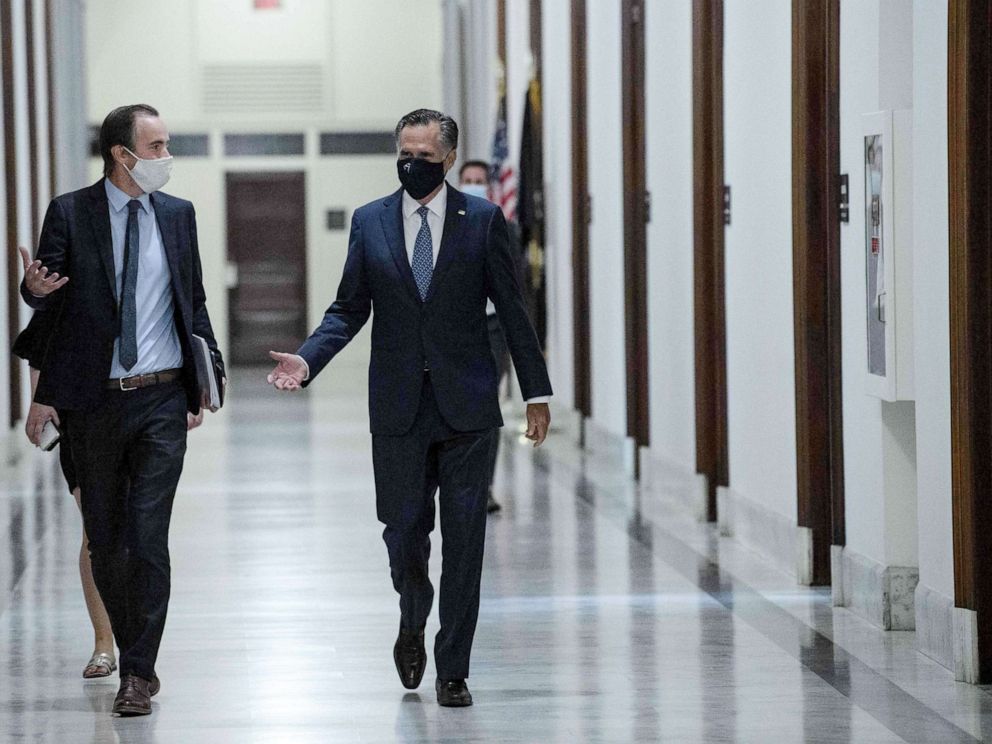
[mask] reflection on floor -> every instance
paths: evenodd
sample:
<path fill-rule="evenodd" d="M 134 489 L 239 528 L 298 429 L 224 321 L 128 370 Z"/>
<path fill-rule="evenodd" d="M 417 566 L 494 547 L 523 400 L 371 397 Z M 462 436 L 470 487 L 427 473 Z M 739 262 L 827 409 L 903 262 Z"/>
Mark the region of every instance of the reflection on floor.
<path fill-rule="evenodd" d="M 260 371 L 237 373 L 228 409 L 192 435 L 172 530 L 173 598 L 158 670 L 164 684 L 150 718 L 114 719 L 108 714 L 116 687 L 113 681 L 85 682 L 79 677 L 92 643 L 76 572 L 80 519 L 54 473 L 54 458 L 35 453 L 3 471 L 0 529 L 7 538 L 0 555 L 0 741 L 169 744 L 379 742 L 927 742 L 992 741 L 992 697 L 983 689 L 955 684 L 949 673 L 913 650 L 913 634 L 879 632 L 842 610 L 833 610 L 825 591 L 802 589 L 739 547 L 631 487 L 611 464 L 587 459 L 559 435 L 535 453 L 506 429 L 497 486 L 505 510 L 490 520 L 481 614 L 470 681 L 477 705 L 468 709 L 440 709 L 434 700 L 431 665 L 419 692 L 406 692 L 397 680 L 390 655 L 399 616 L 374 511 L 363 367 L 345 364 L 330 369 L 307 394 L 277 397 L 260 384 Z"/>

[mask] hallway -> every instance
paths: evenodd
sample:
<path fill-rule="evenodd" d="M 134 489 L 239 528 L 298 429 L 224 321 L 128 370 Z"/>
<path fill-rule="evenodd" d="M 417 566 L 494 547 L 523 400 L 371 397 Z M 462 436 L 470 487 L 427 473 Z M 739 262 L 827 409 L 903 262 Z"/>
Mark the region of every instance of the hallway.
<path fill-rule="evenodd" d="M 490 520 L 481 614 L 469 683 L 477 704 L 466 710 L 439 709 L 434 700 L 432 659 L 419 692 L 404 693 L 390 659 L 398 615 L 374 507 L 363 366 L 342 358 L 309 393 L 275 397 L 256 370 L 236 372 L 227 410 L 190 436 L 186 468 L 177 498 L 172 530 L 173 594 L 159 665 L 163 686 L 150 718 L 113 720 L 109 714 L 117 681 L 84 682 L 78 677 L 92 643 L 76 569 L 79 521 L 71 499 L 52 474 L 56 459 L 36 453 L 5 474 L 0 499 L 0 529 L 7 539 L 0 555 L 0 638 L 7 657 L 0 673 L 0 737 L 1 741 L 174 743 L 473 742 L 968 742 L 992 740 L 992 698 L 984 688 L 954 683 L 952 673 L 915 651 L 912 633 L 882 632 L 830 603 L 829 591 L 804 589 L 713 529 L 666 507 L 657 494 L 636 492 L 611 464 L 582 453 L 559 434 L 534 454 L 506 428 L 496 487 L 505 509 Z M 436 584 L 441 549 L 437 530 L 432 570 Z M 436 609 L 427 636 L 436 632 Z"/>

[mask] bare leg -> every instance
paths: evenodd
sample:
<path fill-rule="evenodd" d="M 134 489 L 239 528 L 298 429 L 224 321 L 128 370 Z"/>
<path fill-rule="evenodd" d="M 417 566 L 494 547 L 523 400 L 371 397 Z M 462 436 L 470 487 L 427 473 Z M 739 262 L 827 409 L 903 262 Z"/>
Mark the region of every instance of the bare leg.
<path fill-rule="evenodd" d="M 88 612 L 94 631 L 95 640 L 94 645 L 94 654 L 104 653 L 114 657 L 115 652 L 113 635 L 110 621 L 94 582 L 92 573 L 89 553 L 88 540 L 84 530 L 79 560 L 79 569 L 84 596 Z M 78 487 L 72 491 L 78 507 L 80 502 L 80 490 Z"/>

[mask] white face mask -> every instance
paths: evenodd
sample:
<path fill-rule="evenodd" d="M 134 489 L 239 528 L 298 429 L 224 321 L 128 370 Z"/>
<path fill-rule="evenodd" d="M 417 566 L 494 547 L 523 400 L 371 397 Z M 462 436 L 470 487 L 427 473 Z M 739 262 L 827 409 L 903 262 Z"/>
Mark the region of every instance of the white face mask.
<path fill-rule="evenodd" d="M 484 184 L 465 184 L 460 187 L 463 193 L 488 200 L 488 186 Z"/>
<path fill-rule="evenodd" d="M 146 193 L 151 193 L 160 189 L 169 181 L 173 162 L 172 156 L 155 159 L 142 159 L 125 147 L 124 149 L 137 160 L 133 168 L 128 170 L 131 177 L 142 191 Z"/>

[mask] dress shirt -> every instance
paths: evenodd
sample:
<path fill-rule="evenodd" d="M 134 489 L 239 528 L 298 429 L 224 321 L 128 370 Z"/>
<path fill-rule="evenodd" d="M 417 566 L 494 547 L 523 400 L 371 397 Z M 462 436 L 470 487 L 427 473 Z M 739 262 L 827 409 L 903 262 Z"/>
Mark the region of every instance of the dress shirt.
<path fill-rule="evenodd" d="M 428 209 L 427 220 L 431 232 L 433 252 L 432 265 L 436 267 L 443 232 L 446 213 L 448 188 L 445 182 L 432 200 L 425 205 Z M 422 205 L 404 190 L 402 196 L 402 210 L 404 226 L 405 244 L 408 259 L 412 265 L 413 253 L 416 240 L 423 221 L 417 211 Z"/>
<path fill-rule="evenodd" d="M 182 367 L 183 356 L 176 325 L 170 270 L 153 207 L 148 193 L 137 197 L 142 207 L 137 212 L 139 238 L 139 257 L 137 283 L 135 292 L 136 318 L 137 364 L 130 370 L 124 370 L 119 361 L 120 338 L 115 339 L 110 378 L 126 377 Z M 115 268 L 117 303 L 121 295 L 123 284 L 123 263 L 130 196 L 105 179 L 105 187 L 108 198 Z"/>

